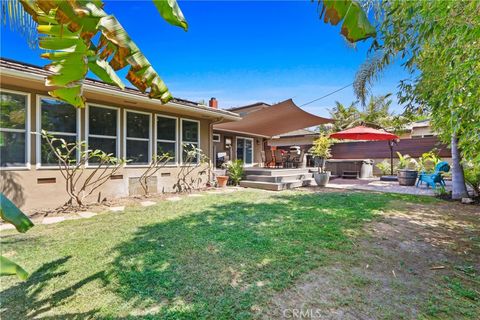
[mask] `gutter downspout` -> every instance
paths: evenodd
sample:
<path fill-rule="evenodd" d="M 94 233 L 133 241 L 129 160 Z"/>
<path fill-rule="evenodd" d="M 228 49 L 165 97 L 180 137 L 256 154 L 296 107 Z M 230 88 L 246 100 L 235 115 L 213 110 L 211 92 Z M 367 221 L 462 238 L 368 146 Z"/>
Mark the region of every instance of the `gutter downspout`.
<path fill-rule="evenodd" d="M 213 163 L 211 162 L 215 160 L 215 157 L 213 147 L 213 126 L 216 124 L 223 122 L 224 118 L 222 117 L 214 119 L 214 121 L 210 122 L 209 127 L 209 147 L 208 145 L 210 156 L 210 161 L 211 165 L 209 167 L 209 177 L 210 181 L 212 181 L 214 177 L 213 176 L 212 167 L 216 165 L 216 163 L 211 164 Z"/>

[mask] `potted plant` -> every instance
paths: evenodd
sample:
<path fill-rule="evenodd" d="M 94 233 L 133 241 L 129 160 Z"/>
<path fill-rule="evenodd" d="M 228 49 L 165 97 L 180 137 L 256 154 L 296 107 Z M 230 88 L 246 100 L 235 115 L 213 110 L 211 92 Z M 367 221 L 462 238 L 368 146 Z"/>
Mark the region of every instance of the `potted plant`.
<path fill-rule="evenodd" d="M 313 155 L 315 160 L 315 164 L 319 170 L 314 173 L 314 177 L 315 181 L 318 186 L 326 186 L 329 180 L 330 176 L 330 172 L 325 170 L 326 159 L 331 157 L 330 149 L 332 144 L 333 144 L 332 140 L 328 138 L 328 136 L 321 134 L 318 138 L 314 140 L 313 146 L 310 148 L 309 152 Z"/>
<path fill-rule="evenodd" d="M 227 183 L 229 178 L 226 171 L 228 171 L 224 168 L 226 167 L 226 163 L 222 164 L 222 169 L 215 169 L 214 174 L 216 182 L 216 186 L 222 188 L 227 186 Z"/>
<path fill-rule="evenodd" d="M 397 174 L 399 185 L 406 186 L 414 186 L 418 176 L 418 164 L 416 160 L 412 158 L 407 154 L 403 156 L 401 153 L 397 152 L 399 158 L 398 163 L 398 169 Z"/>

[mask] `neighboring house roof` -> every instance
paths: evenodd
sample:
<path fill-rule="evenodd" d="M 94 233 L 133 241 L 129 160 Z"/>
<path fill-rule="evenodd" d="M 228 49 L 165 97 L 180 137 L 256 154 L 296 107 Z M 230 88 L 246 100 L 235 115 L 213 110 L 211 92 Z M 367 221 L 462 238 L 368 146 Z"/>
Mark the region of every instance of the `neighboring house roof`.
<path fill-rule="evenodd" d="M 426 120 L 421 120 L 408 123 L 404 126 L 404 130 L 411 130 L 415 128 L 425 127 L 429 127 L 430 125 L 430 120 L 428 119 Z"/>
<path fill-rule="evenodd" d="M 34 78 L 42 77 L 43 78 L 53 73 L 42 68 L 42 67 L 5 58 L 1 57 L 0 62 L 1 74 L 25 75 L 25 77 Z M 174 98 L 165 105 L 175 105 L 190 108 L 201 113 L 205 113 L 215 114 L 219 116 L 222 116 L 229 120 L 239 120 L 240 118 L 237 114 L 226 110 L 216 109 L 189 100 L 178 98 Z M 151 101 L 154 100 L 161 104 L 160 100 L 148 98 L 148 94 L 142 92 L 137 89 L 127 87 L 123 90 L 120 88 L 95 79 L 86 78 L 84 82 L 84 86 L 106 90 L 114 94 L 126 94 L 147 99 Z"/>
<path fill-rule="evenodd" d="M 314 131 L 306 129 L 299 129 L 297 130 L 296 130 L 275 136 L 274 138 L 278 138 L 295 137 L 307 136 L 318 135 L 318 133 Z"/>
<path fill-rule="evenodd" d="M 232 107 L 225 110 L 232 111 L 240 111 L 240 110 L 264 105 L 266 107 L 272 106 L 270 104 L 263 102 L 257 102 L 255 103 L 243 106 L 236 107 Z"/>
<path fill-rule="evenodd" d="M 214 129 L 232 132 L 270 137 L 301 129 L 332 122 L 333 120 L 317 116 L 309 113 L 303 110 L 294 103 L 292 99 L 290 99 L 260 110 L 249 113 L 239 121 L 214 125 Z"/>

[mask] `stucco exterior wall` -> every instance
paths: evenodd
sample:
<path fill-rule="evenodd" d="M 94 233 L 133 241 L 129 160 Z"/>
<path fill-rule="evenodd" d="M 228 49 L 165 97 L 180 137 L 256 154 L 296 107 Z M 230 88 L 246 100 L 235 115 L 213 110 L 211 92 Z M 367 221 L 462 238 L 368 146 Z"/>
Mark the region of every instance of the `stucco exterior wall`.
<path fill-rule="evenodd" d="M 250 135 L 240 134 L 215 130 L 212 133 L 220 135 L 220 142 L 214 142 L 214 153 L 217 154 L 220 152 L 226 152 L 231 160 L 236 160 L 237 158 L 236 154 L 237 142 L 237 137 L 248 138 L 253 140 L 253 167 L 263 166 L 261 151 L 263 151 L 264 142 L 264 138 Z M 231 148 L 227 148 L 225 144 L 225 138 L 230 138 L 232 142 Z"/>
<path fill-rule="evenodd" d="M 39 128 L 37 122 L 38 96 L 49 96 L 45 87 L 41 84 L 22 81 L 2 76 L 0 85 L 1 89 L 11 90 L 30 94 L 30 102 L 29 119 L 30 128 L 28 145 L 30 152 L 28 164 L 29 168 L 20 169 L 14 168 L 0 168 L 1 181 L 0 190 L 22 209 L 29 213 L 42 209 L 55 208 L 65 203 L 68 198 L 65 189 L 65 181 L 58 169 L 50 167 L 41 167 L 38 163 Z M 87 103 L 119 108 L 120 125 L 119 144 L 119 157 L 125 157 L 124 123 L 125 109 L 152 113 L 150 147 L 154 150 L 155 139 L 154 134 L 155 115 L 165 115 L 185 119 L 198 121 L 200 126 L 199 131 L 200 148 L 211 158 L 213 149 L 211 140 L 212 132 L 211 124 L 215 119 L 201 117 L 193 111 L 187 110 L 181 114 L 169 112 L 167 107 L 163 110 L 148 103 L 148 98 L 145 104 L 131 103 L 113 95 L 103 95 L 86 92 Z M 115 179 L 111 179 L 87 200 L 92 201 L 129 196 L 129 188 L 130 178 L 138 178 L 145 170 L 147 166 L 124 165 L 116 174 Z M 157 185 L 157 192 L 174 192 L 182 166 L 181 162 L 176 164 L 168 166 L 156 173 Z M 207 170 L 208 164 L 204 164 L 193 173 L 199 182 L 200 187 L 209 181 Z M 80 113 L 79 140 L 85 141 L 86 137 L 86 109 L 81 109 Z M 180 141 L 177 141 L 177 155 L 181 157 Z M 178 137 L 180 137 L 180 122 L 177 126 Z M 91 173 L 91 168 L 85 170 Z"/>

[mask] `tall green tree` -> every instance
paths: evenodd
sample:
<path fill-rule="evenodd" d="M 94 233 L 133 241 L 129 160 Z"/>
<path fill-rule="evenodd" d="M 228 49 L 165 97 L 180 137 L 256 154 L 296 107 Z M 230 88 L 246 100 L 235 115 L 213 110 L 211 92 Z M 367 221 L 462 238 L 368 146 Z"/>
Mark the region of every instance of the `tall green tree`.
<path fill-rule="evenodd" d="M 409 78 L 400 82 L 398 95 L 400 102 L 405 103 L 408 110 L 422 110 L 431 113 L 431 125 L 440 135 L 441 139 L 451 145 L 453 165 L 452 171 L 453 189 L 452 198 L 458 199 L 468 195 L 465 184 L 461 162 L 462 157 L 480 165 L 480 11 L 480 1 L 473 0 L 455 1 L 428 1 L 424 0 L 412 1 L 389 0 L 380 2 L 379 24 L 377 30 L 377 37 L 373 43 L 371 56 L 360 70 L 355 81 L 355 89 L 360 100 L 364 100 L 375 79 L 383 69 L 397 59 L 401 59 L 404 67 L 410 74 Z"/>
<path fill-rule="evenodd" d="M 333 127 L 333 131 L 341 131 L 354 126 L 357 122 L 359 118 L 359 111 L 356 106 L 356 102 L 353 102 L 347 107 L 340 102 L 335 100 L 335 106 L 329 111 L 331 118 L 335 120 Z"/>
<path fill-rule="evenodd" d="M 159 99 L 163 102 L 169 101 L 172 97 L 167 87 L 148 60 L 124 29 L 114 15 L 108 14 L 103 9 L 105 4 L 100 0 L 10 0 L 1 2 L 4 24 L 8 19 L 10 25 L 26 37 L 31 46 L 37 45 L 46 52 L 41 55 L 52 62 L 45 67 L 53 73 L 46 78 L 46 85 L 53 89 L 48 93 L 77 107 L 84 107 L 85 99 L 82 94 L 82 84 L 89 70 L 102 80 L 123 89 L 124 85 L 116 72 L 128 67 L 127 80 L 142 92 L 148 92 L 149 97 Z M 156 8 L 164 19 L 171 24 L 187 30 L 188 25 L 178 5 L 175 0 L 153 0 L 152 8 Z"/>
<path fill-rule="evenodd" d="M 416 119 L 412 113 L 406 113 L 397 115 L 390 111 L 390 107 L 392 102 L 390 93 L 386 95 L 378 96 L 370 96 L 369 102 L 359 109 L 359 101 L 352 102 L 349 107 L 344 106 L 343 104 L 337 101 L 335 102 L 336 106 L 329 111 L 331 116 L 335 121 L 333 129 L 335 131 L 339 131 L 363 124 L 369 126 L 384 128 L 385 129 L 396 132 L 401 132 L 406 124 Z"/>

